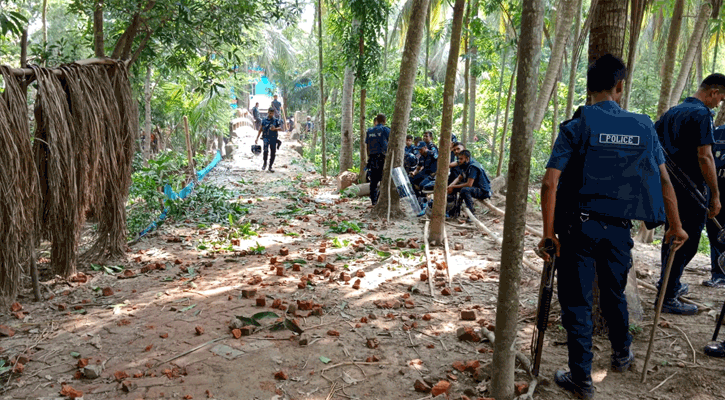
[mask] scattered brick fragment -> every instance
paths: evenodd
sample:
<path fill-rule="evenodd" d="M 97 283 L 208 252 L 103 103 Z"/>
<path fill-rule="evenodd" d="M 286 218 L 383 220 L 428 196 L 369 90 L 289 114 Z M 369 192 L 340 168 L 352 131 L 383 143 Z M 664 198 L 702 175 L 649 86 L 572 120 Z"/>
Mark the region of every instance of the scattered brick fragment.
<path fill-rule="evenodd" d="M 25 364 L 19 362 L 13 365 L 12 372 L 19 374 L 22 374 L 24 371 L 25 366 L 23 365 Z"/>
<path fill-rule="evenodd" d="M 422 272 L 420 276 L 420 280 L 423 281 L 427 281 L 428 279 L 428 274 L 426 272 Z"/>
<path fill-rule="evenodd" d="M 285 247 L 282 247 L 280 250 L 279 254 L 282 256 L 287 256 L 289 253 L 289 249 Z"/>
<path fill-rule="evenodd" d="M 145 349 L 144 352 L 149 352 L 153 347 L 153 343 L 152 345 L 148 345 Z"/>
<path fill-rule="evenodd" d="M 114 293 L 112 289 L 113 288 L 107 287 L 102 289 L 102 295 L 105 296 L 112 296 Z"/>
<path fill-rule="evenodd" d="M 201 335 L 204 334 L 204 330 L 203 327 L 199 326 L 196 326 L 195 329 L 195 331 L 197 335 Z"/>
<path fill-rule="evenodd" d="M 365 272 L 362 270 L 358 270 L 356 273 L 356 277 L 361 278 L 365 277 Z"/>
<path fill-rule="evenodd" d="M 16 302 L 15 302 L 11 304 L 10 308 L 11 312 L 17 312 L 22 310 L 23 308 L 23 307 L 20 303 Z"/>
<path fill-rule="evenodd" d="M 368 323 L 368 318 L 366 317 L 362 317 L 360 320 L 361 323 Z"/>
<path fill-rule="evenodd" d="M 334 336 L 339 337 L 340 335 L 340 333 L 338 331 L 334 330 L 330 330 L 326 333 L 330 336 Z"/>
<path fill-rule="evenodd" d="M 210 390 L 207 390 L 206 389 L 205 394 L 207 397 L 208 398 L 213 398 L 212 393 L 211 394 Z"/>
<path fill-rule="evenodd" d="M 529 386 L 529 384 L 525 382 L 518 382 L 516 383 L 515 384 L 515 394 L 518 396 L 522 395 L 528 392 Z"/>
<path fill-rule="evenodd" d="M 470 360 L 465 363 L 465 371 L 468 372 L 475 372 L 480 366 L 480 361 L 476 360 Z"/>
<path fill-rule="evenodd" d="M 83 392 L 77 390 L 68 385 L 62 385 L 62 390 L 61 388 L 60 394 L 69 398 L 74 399 L 83 397 Z"/>
<path fill-rule="evenodd" d="M 438 382 L 435 386 L 433 386 L 431 390 L 431 394 L 435 397 L 441 394 L 446 393 L 447 393 L 451 386 L 450 382 L 442 380 Z"/>
<path fill-rule="evenodd" d="M 485 326 L 485 328 L 492 332 L 495 332 L 495 328 L 496 328 L 494 324 L 488 323 Z"/>
<path fill-rule="evenodd" d="M 121 381 L 129 377 L 129 375 L 124 371 L 117 371 L 114 373 L 114 377 L 117 381 Z"/>
<path fill-rule="evenodd" d="M 274 377 L 278 380 L 287 380 L 289 379 L 288 374 L 283 371 L 278 371 L 280 372 L 275 373 Z"/>
<path fill-rule="evenodd" d="M 372 338 L 368 338 L 366 342 L 366 346 L 371 349 L 374 349 L 378 347 L 379 343 L 377 339 Z"/>
<path fill-rule="evenodd" d="M 297 272 L 301 271 L 301 265 L 298 263 L 294 263 L 292 266 L 293 271 Z"/>
<path fill-rule="evenodd" d="M 302 282 L 298 283 L 298 289 L 305 289 L 307 286 L 307 282 L 305 281 L 306 282 Z"/>
<path fill-rule="evenodd" d="M 441 292 L 442 295 L 447 296 L 451 295 L 451 290 L 448 288 L 444 288 Z"/>
<path fill-rule="evenodd" d="M 432 318 L 433 317 L 429 314 L 426 314 L 421 318 L 425 321 L 430 321 Z"/>
<path fill-rule="evenodd" d="M 421 380 L 419 379 L 417 380 L 416 380 L 414 384 L 414 388 L 416 392 L 427 393 L 431 392 L 431 387 Z"/>
<path fill-rule="evenodd" d="M 276 264 L 277 262 L 277 257 L 271 257 L 270 260 L 270 264 Z"/>
<path fill-rule="evenodd" d="M 455 361 L 452 365 L 452 367 L 460 372 L 464 372 L 466 370 L 466 366 L 463 362 L 459 361 Z"/>
<path fill-rule="evenodd" d="M 241 334 L 241 336 L 250 336 L 255 331 L 255 327 L 252 325 L 247 325 L 249 326 L 244 326 L 239 329 Z"/>
<path fill-rule="evenodd" d="M 137 384 L 132 381 L 126 380 L 121 383 L 121 387 L 124 392 L 129 393 L 136 389 L 137 388 Z"/>
<path fill-rule="evenodd" d="M 459 340 L 464 341 L 477 342 L 481 341 L 479 336 L 472 328 L 468 327 L 462 327 L 457 329 L 457 336 Z"/>
<path fill-rule="evenodd" d="M 475 321 L 476 319 L 476 315 L 475 310 L 462 310 L 460 314 L 461 319 L 465 321 Z"/>
<path fill-rule="evenodd" d="M 284 268 L 283 266 L 279 266 L 277 267 L 276 268 L 276 275 L 279 276 L 284 276 Z"/>
<path fill-rule="evenodd" d="M 277 308 L 281 307 L 282 303 L 281 299 L 275 299 L 272 304 L 272 308 L 279 309 Z"/>
<path fill-rule="evenodd" d="M 356 290 L 360 289 L 361 284 L 361 280 L 359 279 L 357 279 L 352 286 L 352 288 Z"/>
<path fill-rule="evenodd" d="M 478 281 L 479 279 L 478 275 L 474 274 L 471 274 L 470 276 L 470 280 L 473 281 Z"/>
<path fill-rule="evenodd" d="M 366 360 L 366 362 L 378 362 L 381 360 L 375 355 L 371 356 L 373 357 L 368 357 Z"/>
<path fill-rule="evenodd" d="M 266 298 L 262 296 L 256 299 L 256 305 L 259 307 L 264 307 L 266 304 Z"/>
<path fill-rule="evenodd" d="M 86 358 L 80 358 L 77 363 L 77 367 L 82 369 L 82 368 L 86 367 L 89 363 L 89 360 Z"/>
<path fill-rule="evenodd" d="M 233 329 L 232 332 L 232 334 L 235 339 L 239 339 L 242 335 L 241 330 L 239 329 Z"/>

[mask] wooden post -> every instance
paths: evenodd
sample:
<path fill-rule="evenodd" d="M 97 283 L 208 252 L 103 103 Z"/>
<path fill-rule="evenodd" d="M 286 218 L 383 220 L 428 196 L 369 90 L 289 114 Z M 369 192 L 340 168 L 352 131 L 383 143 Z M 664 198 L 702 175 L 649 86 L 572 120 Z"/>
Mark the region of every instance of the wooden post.
<path fill-rule="evenodd" d="M 187 150 L 188 164 L 190 177 L 193 182 L 197 182 L 197 178 L 193 162 L 192 144 L 188 124 L 188 119 L 186 115 L 183 118 Z"/>

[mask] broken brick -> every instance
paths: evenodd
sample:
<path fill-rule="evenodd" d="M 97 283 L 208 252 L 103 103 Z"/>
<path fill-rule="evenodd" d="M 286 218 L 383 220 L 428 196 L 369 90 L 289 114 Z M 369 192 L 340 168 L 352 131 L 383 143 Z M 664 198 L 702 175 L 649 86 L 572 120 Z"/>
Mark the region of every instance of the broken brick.
<path fill-rule="evenodd" d="M 454 246 L 454 250 L 463 250 L 464 248 L 463 244 L 461 243 L 455 243 Z"/>
<path fill-rule="evenodd" d="M 465 371 L 468 372 L 475 372 L 480 366 L 480 361 L 476 360 L 470 360 L 465 363 Z"/>
<path fill-rule="evenodd" d="M 326 333 L 330 336 L 334 336 L 339 337 L 340 335 L 340 333 L 338 331 L 334 330 L 330 330 Z"/>
<path fill-rule="evenodd" d="M 88 280 L 88 276 L 81 272 L 79 272 L 70 278 L 71 282 L 80 283 L 86 283 Z"/>
<path fill-rule="evenodd" d="M 127 380 L 121 383 L 121 389 L 125 392 L 129 393 L 137 388 L 137 384 L 131 381 Z"/>
<path fill-rule="evenodd" d="M 366 362 L 378 362 L 381 360 L 375 355 L 371 356 L 373 357 L 368 357 L 366 360 Z"/>
<path fill-rule="evenodd" d="M 71 399 L 74 399 L 83 397 L 83 392 L 77 390 L 68 385 L 62 385 L 62 390 L 61 388 L 60 394 L 67 397 Z"/>
<path fill-rule="evenodd" d="M 416 392 L 427 393 L 431 392 L 431 387 L 420 379 L 417 379 L 414 384 L 414 388 Z"/>
<path fill-rule="evenodd" d="M 284 268 L 283 266 L 279 266 L 277 267 L 276 268 L 276 275 L 279 276 L 284 276 Z"/>
<path fill-rule="evenodd" d="M 305 281 L 306 282 L 302 282 L 298 283 L 298 289 L 305 289 L 307 286 L 307 282 Z"/>
<path fill-rule="evenodd" d="M 451 295 L 451 292 L 449 288 L 444 288 L 441 292 L 442 295 L 447 296 Z"/>
<path fill-rule="evenodd" d="M 266 304 L 266 298 L 264 297 L 260 297 L 256 299 L 256 305 L 259 307 L 264 307 Z"/>
<path fill-rule="evenodd" d="M 270 264 L 276 264 L 277 262 L 277 257 L 271 257 L 270 260 Z"/>
<path fill-rule="evenodd" d="M 407 309 L 411 309 L 415 307 L 415 302 L 414 304 L 413 300 L 408 300 L 406 301 L 405 302 L 405 308 Z"/>
<path fill-rule="evenodd" d="M 278 371 L 280 372 L 275 373 L 274 377 L 278 380 L 287 380 L 289 379 L 288 374 L 283 371 Z"/>
<path fill-rule="evenodd" d="M 145 349 L 144 352 L 149 352 L 153 347 L 153 343 L 152 345 L 148 345 Z"/>
<path fill-rule="evenodd" d="M 282 304 L 282 303 L 281 299 L 275 299 L 272 304 L 272 308 L 278 309 Z"/>
<path fill-rule="evenodd" d="M 301 265 L 298 263 L 296 263 L 292 265 L 292 267 L 293 271 L 297 272 L 301 271 Z"/>
<path fill-rule="evenodd" d="M 429 314 L 426 314 L 421 318 L 425 321 L 430 321 L 432 318 L 433 317 Z"/>
<path fill-rule="evenodd" d="M 471 274 L 470 276 L 470 280 L 473 281 L 478 281 L 479 279 L 478 275 L 474 274 Z"/>
<path fill-rule="evenodd" d="M 356 277 L 361 278 L 365 277 L 365 272 L 362 270 L 358 270 L 356 273 Z"/>
<path fill-rule="evenodd" d="M 195 329 L 195 331 L 197 335 L 201 335 L 204 334 L 204 330 L 203 327 L 199 326 L 196 326 Z"/>
<path fill-rule="evenodd" d="M 466 370 L 466 366 L 463 362 L 459 361 L 455 361 L 452 365 L 452 367 L 460 372 L 464 372 Z"/>
<path fill-rule="evenodd" d="M 368 323 L 368 318 L 366 317 L 362 317 L 360 320 L 361 323 Z"/>
<path fill-rule="evenodd" d="M 450 382 L 442 380 L 438 382 L 435 386 L 433 386 L 431 390 L 431 394 L 435 397 L 441 394 L 446 393 L 447 393 L 451 386 Z"/>
<path fill-rule="evenodd" d="M 312 301 L 308 300 L 298 300 L 297 303 L 297 308 L 301 311 L 308 311 L 313 309 L 314 304 Z"/>
<path fill-rule="evenodd" d="M 89 363 L 89 359 L 85 358 L 82 358 L 78 360 L 77 365 L 78 368 L 82 368 L 86 367 Z"/>
<path fill-rule="evenodd" d="M 371 349 L 373 349 L 377 348 L 379 344 L 377 339 L 372 338 L 368 338 L 366 342 L 366 346 Z"/>
<path fill-rule="evenodd" d="M 519 382 L 515 383 L 515 395 L 520 396 L 528 392 L 529 386 L 529 384 L 525 382 Z"/>
<path fill-rule="evenodd" d="M 23 307 L 20 303 L 16 302 L 15 302 L 11 304 L 10 308 L 11 312 L 18 312 L 22 310 L 23 308 Z"/>
<path fill-rule="evenodd" d="M 477 342 L 481 341 L 479 336 L 472 328 L 468 327 L 462 327 L 457 329 L 457 336 L 459 340 L 464 341 Z"/>
<path fill-rule="evenodd" d="M 105 296 L 112 296 L 114 293 L 112 288 L 108 287 L 102 289 L 102 295 Z"/>
<path fill-rule="evenodd" d="M 121 381 L 129 377 L 129 375 L 124 371 L 116 371 L 114 374 L 113 373 L 114 377 L 117 381 Z"/>
<path fill-rule="evenodd" d="M 280 250 L 279 254 L 282 256 L 287 256 L 289 253 L 289 249 L 285 247 L 282 247 Z"/>
<path fill-rule="evenodd" d="M 317 257 L 317 261 L 320 262 L 325 262 L 326 258 L 324 255 L 318 255 Z"/>
<path fill-rule="evenodd" d="M 422 272 L 420 276 L 420 280 L 423 281 L 427 281 L 428 279 L 428 274 L 426 272 Z"/>
<path fill-rule="evenodd" d="M 23 363 L 18 362 L 13 366 L 12 371 L 13 372 L 18 374 L 22 374 L 24 371 L 25 366 L 24 365 Z"/>
<path fill-rule="evenodd" d="M 475 310 L 462 310 L 460 314 L 461 319 L 465 321 L 475 321 L 476 317 L 476 315 Z"/>
<path fill-rule="evenodd" d="M 235 339 L 239 339 L 242 335 L 241 330 L 239 329 L 233 329 L 232 332 L 232 334 Z"/>
<path fill-rule="evenodd" d="M 490 323 L 487 323 L 485 326 L 485 328 L 492 332 L 495 332 L 495 325 Z"/>
<path fill-rule="evenodd" d="M 9 337 L 11 337 L 15 335 L 15 331 L 9 327 L 8 327 L 4 325 L 0 325 L 0 336 Z"/>
<path fill-rule="evenodd" d="M 356 290 L 360 289 L 361 281 L 360 279 L 357 279 L 353 285 L 352 288 Z"/>
<path fill-rule="evenodd" d="M 454 290 L 456 292 L 462 292 L 462 288 L 460 287 L 455 287 Z"/>
<path fill-rule="evenodd" d="M 163 333 L 158 336 L 163 339 L 168 338 L 169 334 L 167 333 Z"/>

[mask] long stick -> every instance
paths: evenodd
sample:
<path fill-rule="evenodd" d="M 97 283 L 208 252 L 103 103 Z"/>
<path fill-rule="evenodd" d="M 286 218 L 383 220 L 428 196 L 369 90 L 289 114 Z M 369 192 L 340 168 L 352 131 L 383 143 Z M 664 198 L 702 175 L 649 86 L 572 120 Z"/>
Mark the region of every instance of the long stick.
<path fill-rule="evenodd" d="M 186 351 L 182 353 L 172 357 L 164 361 L 158 363 L 153 367 L 155 368 L 161 365 L 172 361 L 182 357 L 215 342 L 225 339 L 224 337 L 220 337 L 222 338 L 217 338 L 204 343 Z"/>
<path fill-rule="evenodd" d="M 183 118 L 187 150 L 188 164 L 190 179 L 196 183 L 197 180 L 196 174 L 194 170 L 192 149 L 192 145 L 190 135 L 188 124 L 188 119 L 186 115 Z"/>
<path fill-rule="evenodd" d="M 39 284 L 39 279 L 37 266 L 36 261 L 36 254 L 34 248 L 31 243 L 30 248 L 30 268 L 32 283 L 33 290 L 35 301 L 41 301 L 42 297 Z M 35 240 L 30 240 L 32 244 Z"/>
<path fill-rule="evenodd" d="M 391 201 L 391 190 L 392 174 L 393 170 L 392 165 L 395 156 L 395 152 L 393 150 L 391 155 L 390 162 L 390 171 L 388 179 L 388 200 L 387 217 L 386 221 L 390 221 Z"/>
<path fill-rule="evenodd" d="M 452 282 L 452 276 L 450 272 L 449 253 L 449 245 L 445 224 L 443 226 L 444 249 L 444 253 L 446 266 L 446 270 L 448 279 L 448 285 L 451 286 Z"/>
<path fill-rule="evenodd" d="M 665 293 L 668 283 L 670 273 L 674 259 L 675 254 L 677 250 L 671 247 L 671 250 L 663 276 L 663 280 L 657 301 L 655 317 L 650 336 L 650 339 L 641 376 L 641 383 L 645 383 L 647 375 L 648 363 L 650 359 L 656 333 L 664 300 Z"/>
<path fill-rule="evenodd" d="M 430 221 L 428 219 L 425 223 L 424 232 L 424 239 L 426 260 L 427 264 L 428 278 L 429 288 L 430 286 L 431 297 L 435 297 L 434 292 L 433 281 L 433 275 L 431 261 L 429 251 L 429 243 L 428 238 Z"/>
<path fill-rule="evenodd" d="M 725 302 L 724 302 L 718 318 L 716 321 L 716 327 L 713 336 L 712 341 L 716 341 L 720 330 L 720 328 L 723 322 L 723 318 L 725 315 Z"/>

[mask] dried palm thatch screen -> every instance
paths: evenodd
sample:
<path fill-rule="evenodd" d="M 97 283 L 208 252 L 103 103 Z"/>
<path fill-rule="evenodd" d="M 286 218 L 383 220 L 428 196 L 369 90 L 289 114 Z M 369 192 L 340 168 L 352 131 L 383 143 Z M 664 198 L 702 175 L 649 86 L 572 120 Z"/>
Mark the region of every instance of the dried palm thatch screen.
<path fill-rule="evenodd" d="M 98 261 L 124 256 L 126 234 L 125 204 L 130 186 L 134 136 L 138 130 L 138 110 L 132 94 L 126 63 L 103 60 L 99 66 L 92 63 L 66 65 L 56 69 L 33 67 L 32 72 L 0 67 L 4 79 L 5 89 L 0 100 L 0 119 L 10 123 L 0 125 L 0 148 L 7 149 L 0 161 L 4 173 L 0 175 L 0 254 L 0 297 L 14 297 L 19 286 L 23 265 L 29 261 L 34 246 L 41 238 L 51 241 L 51 262 L 55 273 L 64 276 L 75 274 L 79 237 L 88 210 L 98 219 L 97 236 L 83 258 Z M 38 83 L 34 110 L 36 129 L 32 146 L 27 111 L 27 91 L 19 77 L 31 73 Z"/>
<path fill-rule="evenodd" d="M 0 66 L 4 89 L 0 98 L 0 136 L 0 147 L 3 153 L 0 159 L 0 228 L 0 296 L 14 298 L 18 292 L 23 266 L 29 258 L 32 250 L 37 206 L 37 172 L 34 165 L 27 111 L 27 93 L 19 78 L 13 75 L 8 67 Z"/>

